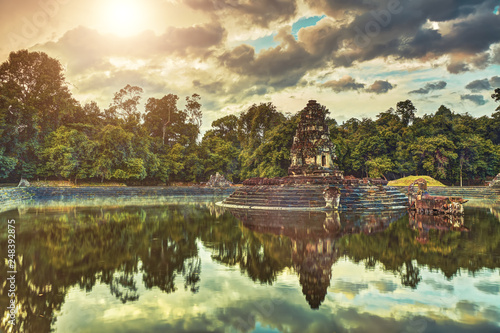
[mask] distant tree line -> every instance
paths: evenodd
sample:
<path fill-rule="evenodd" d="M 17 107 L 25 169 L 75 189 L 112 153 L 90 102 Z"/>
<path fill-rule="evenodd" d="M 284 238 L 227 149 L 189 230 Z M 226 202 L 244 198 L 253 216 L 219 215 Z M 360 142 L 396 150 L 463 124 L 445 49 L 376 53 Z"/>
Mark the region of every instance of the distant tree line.
<path fill-rule="evenodd" d="M 144 112 L 139 111 L 143 91 L 140 87 L 128 85 L 115 93 L 108 108 L 103 110 L 93 101 L 82 105 L 71 96 L 61 63 L 44 53 L 23 50 L 9 54 L 9 59 L 0 66 L 0 177 L 6 181 L 18 180 L 22 177 L 30 179 L 60 179 L 105 181 L 109 180 L 141 183 L 201 182 L 217 171 L 236 182 L 252 177 L 274 177 L 286 175 L 290 157 L 290 149 L 299 118 L 279 112 L 271 102 L 254 105 L 238 116 L 229 115 L 216 120 L 199 141 L 202 113 L 201 97 L 195 93 L 185 98 L 184 108 L 178 108 L 179 96 L 170 93 L 160 98 L 149 98 L 144 105 Z M 407 175 L 428 175 L 451 184 L 459 184 L 461 180 L 479 182 L 500 173 L 500 106 L 493 115 L 476 118 L 468 114 L 457 114 L 442 105 L 434 114 L 418 117 L 416 108 L 410 100 L 398 102 L 396 108 L 380 113 L 375 120 L 364 118 L 360 120 L 353 118 L 341 124 L 328 118 L 331 138 L 337 147 L 338 165 L 345 173 L 360 177 L 373 177 L 396 178 Z M 500 102 L 500 89 L 496 89 L 492 98 Z"/>

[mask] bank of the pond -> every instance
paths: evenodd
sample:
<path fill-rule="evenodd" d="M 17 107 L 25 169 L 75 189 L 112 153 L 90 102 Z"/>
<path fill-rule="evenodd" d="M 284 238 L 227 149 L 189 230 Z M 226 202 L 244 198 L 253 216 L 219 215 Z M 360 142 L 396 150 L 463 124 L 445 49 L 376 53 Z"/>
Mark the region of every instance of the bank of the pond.
<path fill-rule="evenodd" d="M 80 205 L 97 203 L 110 205 L 117 204 L 124 202 L 142 204 L 163 203 L 181 203 L 190 201 L 205 200 L 221 200 L 233 193 L 236 188 L 232 187 L 225 188 L 199 187 L 125 187 L 120 186 L 114 187 L 92 187 L 32 187 L 14 188 L 10 187 L 0 188 L 0 211 L 4 211 L 24 206 L 35 206 L 38 204 L 47 204 L 68 203 Z"/>
<path fill-rule="evenodd" d="M 500 203 L 500 188 L 494 188 L 487 186 L 456 187 L 429 186 L 428 189 L 429 194 L 436 196 L 452 196 L 461 197 L 464 199 L 472 201 L 471 202 L 466 205 L 477 202 L 481 201 L 485 201 L 493 203 Z M 399 187 L 399 190 L 404 193 L 407 193 L 407 187 Z"/>

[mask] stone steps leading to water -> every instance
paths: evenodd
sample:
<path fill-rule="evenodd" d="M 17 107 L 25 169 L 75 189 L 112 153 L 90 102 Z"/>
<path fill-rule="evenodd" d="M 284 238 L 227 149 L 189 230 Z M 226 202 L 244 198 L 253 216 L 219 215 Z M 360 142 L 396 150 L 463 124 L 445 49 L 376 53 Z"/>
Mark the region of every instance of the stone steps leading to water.
<path fill-rule="evenodd" d="M 324 186 L 305 185 L 281 186 L 265 185 L 263 186 L 245 186 L 237 190 L 222 202 L 222 206 L 231 207 L 262 209 L 293 209 L 320 210 L 324 208 L 326 204 L 323 195 Z M 366 186 L 337 186 L 341 191 L 341 197 L 340 202 L 342 210 L 349 211 L 374 210 L 381 210 L 398 208 L 404 208 L 407 204 L 407 197 L 396 188 L 388 187 Z"/>

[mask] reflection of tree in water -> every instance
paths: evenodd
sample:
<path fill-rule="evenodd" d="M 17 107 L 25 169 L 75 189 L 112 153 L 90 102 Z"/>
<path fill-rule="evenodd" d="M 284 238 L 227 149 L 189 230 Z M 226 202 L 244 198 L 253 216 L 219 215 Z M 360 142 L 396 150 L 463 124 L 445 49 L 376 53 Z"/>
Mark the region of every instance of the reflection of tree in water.
<path fill-rule="evenodd" d="M 16 253 L 18 257 L 17 271 L 24 273 L 16 275 L 17 299 L 19 310 L 15 327 L 8 325 L 4 321 L 0 328 L 25 332 L 49 332 L 56 319 L 53 313 L 60 311 L 68 290 L 71 286 L 78 286 L 89 293 L 97 283 L 103 283 L 109 286 L 111 294 L 124 303 L 137 300 L 139 296 L 136 277 L 142 271 L 147 288 L 157 287 L 167 292 L 175 290 L 174 281 L 175 273 L 183 274 L 185 281 L 185 288 L 193 292 L 197 292 L 201 266 L 195 242 L 197 232 L 195 228 L 185 228 L 185 216 L 200 218 L 197 207 L 187 206 L 183 208 L 151 208 L 147 209 L 131 208 L 91 208 L 34 209 L 26 211 L 23 215 L 16 215 L 13 211 L 2 214 L 2 221 L 8 220 L 3 216 L 16 219 Z M 0 305 L 4 308 L 3 319 L 7 317 L 8 288 L 4 286 L 0 291 Z M 153 239 L 167 239 L 168 245 L 162 257 Z M 0 276 L 5 282 L 7 269 L 5 261 L 0 261 Z M 7 248 L 6 233 L 0 237 L 0 248 Z"/>
<path fill-rule="evenodd" d="M 418 266 L 425 265 L 432 269 L 439 269 L 450 278 L 462 267 L 474 272 L 483 268 L 500 268 L 500 232 L 497 219 L 485 209 L 466 210 L 466 224 L 471 232 L 429 230 L 428 241 L 424 244 L 417 242 L 418 231 L 408 227 L 408 217 L 403 218 L 389 225 L 378 218 L 343 215 L 319 216 L 311 213 L 306 216 L 283 217 L 264 216 L 260 224 L 252 224 L 248 216 L 237 216 L 242 222 L 238 223 L 230 213 L 217 212 L 218 218 L 199 206 L 66 209 L 61 210 L 31 209 L 21 215 L 9 212 L 0 215 L 0 223 L 6 223 L 7 218 L 16 218 L 16 250 L 18 258 L 16 280 L 19 310 L 16 328 L 21 332 L 48 332 L 56 319 L 54 313 L 59 312 L 70 287 L 77 286 L 89 292 L 98 283 L 107 284 L 112 294 L 122 302 L 133 301 L 140 297 L 138 290 L 140 275 L 146 288 L 158 288 L 166 293 L 176 291 L 176 277 L 183 277 L 184 289 L 194 293 L 199 290 L 201 267 L 197 243 L 198 239 L 211 251 L 213 259 L 227 265 L 238 265 L 252 280 L 272 284 L 282 270 L 288 267 L 295 267 L 306 298 L 312 308 L 317 308 L 323 302 L 331 277 L 331 267 L 338 255 L 345 255 L 357 262 L 362 261 L 370 268 L 379 263 L 386 269 L 400 274 L 403 286 L 417 287 L 420 278 Z M 5 284 L 0 290 L 0 305 L 4 310 L 3 319 L 7 317 L 8 288 Z M 5 261 L 0 261 L 0 277 L 5 282 L 7 269 Z M 7 248 L 7 238 L 4 232 L 0 237 L 0 248 Z M 5 322 L 0 329 L 6 329 Z"/>
<path fill-rule="evenodd" d="M 124 304 L 129 301 L 135 301 L 139 299 L 137 288 L 133 273 L 122 271 L 113 275 L 109 284 L 111 294 L 115 296 L 118 299 Z"/>
<path fill-rule="evenodd" d="M 367 235 L 363 233 L 350 235 L 342 238 L 339 242 L 339 250 L 346 254 L 355 262 L 363 261 L 369 265 L 373 265 L 374 259 L 386 269 L 400 274 L 402 284 L 415 289 L 421 279 L 418 266 L 426 266 L 430 268 L 442 271 L 447 278 L 451 278 L 457 274 L 462 267 L 473 273 L 485 268 L 494 269 L 500 267 L 500 230 L 498 226 L 498 220 L 485 209 L 472 209 L 466 207 L 464 222 L 464 226 L 457 227 L 450 224 L 446 228 L 442 217 L 438 216 L 433 221 L 432 216 L 418 216 L 410 224 L 409 215 L 390 225 L 387 229 L 382 232 L 371 235 Z M 427 225 L 425 237 L 423 242 L 420 228 L 414 226 Z"/>
<path fill-rule="evenodd" d="M 420 281 L 421 281 L 420 272 L 421 271 L 417 268 L 419 267 L 414 267 L 412 261 L 408 261 L 403 264 L 404 270 L 402 267 L 400 270 L 401 280 L 401 284 L 404 286 L 410 287 L 413 289 L 415 289 Z"/>

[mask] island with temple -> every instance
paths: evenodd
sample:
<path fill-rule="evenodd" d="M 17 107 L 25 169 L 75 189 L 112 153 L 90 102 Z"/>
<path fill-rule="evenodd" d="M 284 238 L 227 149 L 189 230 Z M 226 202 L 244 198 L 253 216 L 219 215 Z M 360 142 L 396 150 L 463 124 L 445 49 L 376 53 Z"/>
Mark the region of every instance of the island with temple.
<path fill-rule="evenodd" d="M 227 198 L 218 204 L 224 207 L 237 208 L 280 210 L 343 210 L 350 211 L 376 209 L 394 209 L 407 208 L 407 197 L 397 189 L 386 185 L 387 181 L 382 179 L 345 177 L 343 172 L 336 164 L 335 146 L 331 140 L 325 118 L 328 110 L 314 100 L 310 100 L 304 109 L 299 113 L 300 119 L 293 141 L 291 152 L 291 164 L 289 168 L 287 177 L 267 178 L 251 178 L 244 181 L 242 186 L 234 192 Z"/>

